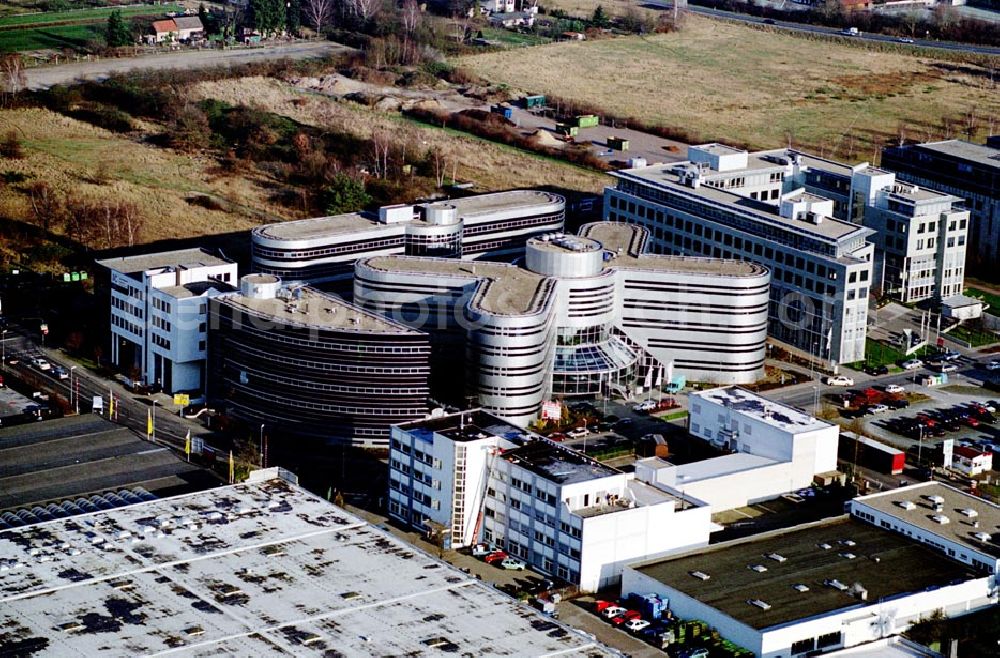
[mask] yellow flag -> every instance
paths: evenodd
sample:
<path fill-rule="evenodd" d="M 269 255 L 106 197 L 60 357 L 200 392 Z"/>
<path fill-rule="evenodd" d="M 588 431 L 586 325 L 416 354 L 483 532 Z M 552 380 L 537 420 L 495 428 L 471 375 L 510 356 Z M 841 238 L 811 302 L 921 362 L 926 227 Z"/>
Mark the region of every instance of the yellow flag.
<path fill-rule="evenodd" d="M 230 450 L 229 459 L 229 482 L 232 483 L 234 482 L 234 467 L 233 454 Z"/>
<path fill-rule="evenodd" d="M 190 457 L 191 449 L 191 434 L 189 429 L 186 435 L 185 453 L 188 458 Z"/>
<path fill-rule="evenodd" d="M 151 412 L 151 410 L 147 410 L 147 437 L 151 437 L 154 432 L 154 427 Z"/>

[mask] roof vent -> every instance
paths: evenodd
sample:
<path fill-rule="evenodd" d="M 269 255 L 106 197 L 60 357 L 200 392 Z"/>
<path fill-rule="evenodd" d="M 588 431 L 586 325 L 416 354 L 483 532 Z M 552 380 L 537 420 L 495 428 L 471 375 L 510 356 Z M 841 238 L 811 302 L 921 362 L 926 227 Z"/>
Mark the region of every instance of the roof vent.
<path fill-rule="evenodd" d="M 710 575 L 705 573 L 701 571 L 693 571 L 688 573 L 694 577 L 704 581 L 710 579 Z"/>
<path fill-rule="evenodd" d="M 984 532 L 976 532 L 973 536 L 978 540 L 984 542 L 989 542 L 991 538 L 991 534 Z"/>
<path fill-rule="evenodd" d="M 816 545 L 823 550 L 828 550 L 832 548 L 832 546 L 828 543 L 822 542 L 824 543 L 820 543 Z"/>
<path fill-rule="evenodd" d="M 757 607 L 763 610 L 769 610 L 772 606 L 764 601 L 759 599 L 753 599 L 748 601 L 749 604 Z"/>
<path fill-rule="evenodd" d="M 960 513 L 965 516 L 970 518 L 974 518 L 978 516 L 978 512 L 974 509 L 970 508 L 967 508 L 960 510 Z"/>
<path fill-rule="evenodd" d="M 787 558 L 777 553 L 768 553 L 766 557 L 777 562 L 781 563 L 787 560 Z"/>
<path fill-rule="evenodd" d="M 928 495 L 926 498 L 931 502 L 935 504 L 942 504 L 945 502 L 943 497 L 939 495 Z"/>
<path fill-rule="evenodd" d="M 846 539 L 841 541 L 841 544 L 845 546 L 852 547 L 856 545 L 856 542 L 850 539 Z"/>
<path fill-rule="evenodd" d="M 932 516 L 932 520 L 937 523 L 943 525 L 950 523 L 950 519 L 946 515 L 942 514 L 937 514 Z"/>
<path fill-rule="evenodd" d="M 758 573 L 762 573 L 768 571 L 767 567 L 761 564 L 753 564 L 748 566 L 748 568 Z"/>
<path fill-rule="evenodd" d="M 845 591 L 849 588 L 837 579 L 824 579 L 824 585 L 836 589 L 840 591 Z"/>
<path fill-rule="evenodd" d="M 849 552 L 842 552 L 844 553 L 840 553 L 840 557 L 850 560 L 852 560 L 856 558 L 856 554 Z"/>
<path fill-rule="evenodd" d="M 912 510 L 916 508 L 916 504 L 912 501 L 908 500 L 898 501 L 898 506 L 905 510 Z"/>
<path fill-rule="evenodd" d="M 792 586 L 797 592 L 803 593 L 809 591 L 810 589 L 807 585 L 803 584 L 796 584 Z"/>

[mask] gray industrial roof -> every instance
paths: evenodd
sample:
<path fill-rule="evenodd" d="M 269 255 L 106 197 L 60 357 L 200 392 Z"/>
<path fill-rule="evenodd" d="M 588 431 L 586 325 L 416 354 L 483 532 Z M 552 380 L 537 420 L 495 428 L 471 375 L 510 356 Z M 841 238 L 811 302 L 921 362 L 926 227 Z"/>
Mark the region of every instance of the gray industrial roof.
<path fill-rule="evenodd" d="M 974 162 L 992 168 L 1000 168 L 1000 149 L 995 148 L 962 140 L 949 140 L 920 144 L 920 148 L 933 151 Z"/>
<path fill-rule="evenodd" d="M 205 250 L 197 248 L 179 250 L 120 257 L 98 260 L 97 264 L 122 273 L 127 274 L 171 267 L 192 269 L 198 267 L 224 265 L 233 262 L 212 254 Z"/>
<path fill-rule="evenodd" d="M 690 404 L 699 398 L 721 404 L 734 412 L 755 418 L 784 431 L 797 434 L 831 427 L 830 423 L 818 419 L 793 407 L 766 398 L 746 389 L 736 386 L 727 386 L 689 393 Z"/>
<path fill-rule="evenodd" d="M 278 298 L 263 299 L 248 297 L 238 293 L 224 295 L 217 298 L 224 305 L 261 318 L 264 322 L 276 325 L 290 325 L 332 330 L 347 330 L 356 332 L 408 334 L 419 333 L 411 328 L 368 311 L 330 294 L 324 293 L 308 286 L 300 286 L 295 289 L 294 296 L 288 299 Z"/>
<path fill-rule="evenodd" d="M 1000 507 L 983 499 L 961 491 L 941 482 L 931 481 L 857 498 L 854 502 L 869 506 L 882 513 L 898 518 L 901 522 L 913 525 L 986 554 L 1000 558 Z M 937 514 L 930 496 L 940 496 L 943 500 L 941 513 L 949 518 L 950 522 L 943 525 L 933 520 Z M 991 535 L 990 541 L 984 542 L 975 537 L 975 533 L 987 533 Z M 905 500 L 914 503 L 913 509 L 906 509 L 901 505 Z"/>
<path fill-rule="evenodd" d="M 544 656 L 555 655 L 613 656 L 618 654 L 568 627 L 547 619 L 525 605 L 285 480 L 274 478 L 6 531 L 0 537 L 0 563 L 3 567 L 0 600 L 1 649 L 31 648 L 33 655 L 145 655 L 174 652 L 190 655 L 386 656 L 435 654 Z"/>
<path fill-rule="evenodd" d="M 970 570 L 907 538 L 868 524 L 841 517 L 836 519 L 721 544 L 673 558 L 634 565 L 636 570 L 737 620 L 759 630 L 848 608 L 882 601 L 889 606 L 894 597 L 975 577 Z M 851 592 L 856 584 L 867 591 L 867 604 Z M 771 606 L 766 610 L 752 604 L 751 600 L 760 600 Z M 708 574 L 708 580 L 693 576 L 693 571 Z M 760 564 L 765 570 L 754 570 Z"/>

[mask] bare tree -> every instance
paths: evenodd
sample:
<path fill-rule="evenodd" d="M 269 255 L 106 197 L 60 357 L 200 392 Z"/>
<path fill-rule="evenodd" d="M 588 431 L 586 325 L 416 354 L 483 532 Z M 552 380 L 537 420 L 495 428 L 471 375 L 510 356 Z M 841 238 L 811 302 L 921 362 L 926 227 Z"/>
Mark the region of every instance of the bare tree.
<path fill-rule="evenodd" d="M 392 142 L 392 134 L 386 129 L 378 128 L 373 130 L 370 144 L 371 148 L 373 172 L 376 178 L 386 178 L 388 174 L 388 167 L 389 153 Z"/>
<path fill-rule="evenodd" d="M 421 10 L 416 0 L 405 0 L 400 12 L 400 18 L 404 32 L 403 52 L 403 56 L 407 63 L 414 63 L 416 58 L 411 56 L 410 49 L 413 36 L 421 21 Z"/>
<path fill-rule="evenodd" d="M 348 14 L 356 16 L 363 24 L 374 18 L 381 8 L 381 0 L 343 0 Z"/>
<path fill-rule="evenodd" d="M 36 224 L 47 232 L 53 224 L 58 223 L 63 217 L 65 208 L 60 197 L 47 181 L 37 181 L 28 187 L 28 194 Z"/>
<path fill-rule="evenodd" d="M 24 70 L 24 64 L 20 55 L 16 53 L 11 53 L 3 56 L 0 60 L 0 99 L 5 104 L 10 99 L 21 91 L 26 87 L 26 76 Z"/>
<path fill-rule="evenodd" d="M 307 20 L 318 34 L 321 33 L 323 26 L 329 23 L 333 13 L 334 7 L 334 0 L 304 0 L 302 5 L 303 11 Z"/>
<path fill-rule="evenodd" d="M 437 188 L 443 187 L 444 180 L 447 168 L 447 161 L 444 153 L 441 147 L 435 146 L 430 153 L 434 170 L 435 180 Z"/>

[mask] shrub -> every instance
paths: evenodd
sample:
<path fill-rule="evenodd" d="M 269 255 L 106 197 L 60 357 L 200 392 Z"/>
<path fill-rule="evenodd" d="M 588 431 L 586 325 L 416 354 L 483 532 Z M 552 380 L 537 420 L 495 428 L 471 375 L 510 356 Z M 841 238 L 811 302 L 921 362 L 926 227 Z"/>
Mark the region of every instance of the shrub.
<path fill-rule="evenodd" d="M 371 203 L 372 197 L 366 192 L 364 182 L 341 172 L 336 175 L 329 186 L 323 190 L 323 204 L 326 214 L 334 215 L 358 211 Z"/>
<path fill-rule="evenodd" d="M 6 135 L 2 143 L 0 143 L 0 156 L 10 159 L 20 159 L 24 157 L 23 147 L 16 131 L 11 129 Z"/>

